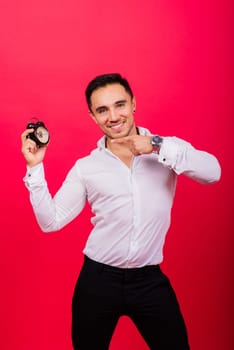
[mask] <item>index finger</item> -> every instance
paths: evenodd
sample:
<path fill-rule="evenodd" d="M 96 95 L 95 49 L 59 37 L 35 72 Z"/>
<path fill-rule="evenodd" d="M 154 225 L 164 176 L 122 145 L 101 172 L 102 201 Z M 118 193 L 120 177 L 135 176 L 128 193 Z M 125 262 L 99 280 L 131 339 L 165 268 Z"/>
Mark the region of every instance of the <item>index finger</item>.
<path fill-rule="evenodd" d="M 129 137 L 131 136 L 127 136 L 123 137 L 114 139 L 111 140 L 111 143 L 116 143 L 121 144 L 129 142 L 131 138 Z"/>
<path fill-rule="evenodd" d="M 32 128 L 30 129 L 26 129 L 21 135 L 21 139 L 24 140 L 26 139 L 28 135 L 34 131 L 34 129 Z"/>

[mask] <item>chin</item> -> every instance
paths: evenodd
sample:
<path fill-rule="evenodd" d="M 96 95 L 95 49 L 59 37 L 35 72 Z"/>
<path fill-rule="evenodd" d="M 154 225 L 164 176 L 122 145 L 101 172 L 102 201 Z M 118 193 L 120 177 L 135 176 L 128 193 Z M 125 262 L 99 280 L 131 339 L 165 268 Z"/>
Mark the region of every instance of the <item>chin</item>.
<path fill-rule="evenodd" d="M 115 139 L 116 138 L 120 138 L 125 137 L 129 135 L 129 132 L 124 131 L 126 132 L 122 131 L 121 132 L 114 134 L 112 134 L 112 138 Z"/>
<path fill-rule="evenodd" d="M 113 139 L 119 138 L 127 136 L 127 133 L 123 131 L 119 131 L 121 132 L 115 133 L 106 132 L 105 135 L 110 138 Z"/>

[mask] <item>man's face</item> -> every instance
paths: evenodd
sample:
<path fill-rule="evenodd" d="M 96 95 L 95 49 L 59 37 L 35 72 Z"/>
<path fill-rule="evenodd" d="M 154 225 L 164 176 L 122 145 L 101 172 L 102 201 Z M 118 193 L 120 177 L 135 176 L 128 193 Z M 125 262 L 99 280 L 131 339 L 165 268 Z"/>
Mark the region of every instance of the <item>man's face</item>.
<path fill-rule="evenodd" d="M 91 98 L 91 115 L 92 117 L 106 136 L 112 139 L 127 136 L 136 133 L 135 123 L 133 114 L 135 109 L 135 98 L 133 98 L 128 94 L 123 86 L 117 83 L 115 84 L 110 84 L 104 87 L 99 88 L 92 93 Z"/>

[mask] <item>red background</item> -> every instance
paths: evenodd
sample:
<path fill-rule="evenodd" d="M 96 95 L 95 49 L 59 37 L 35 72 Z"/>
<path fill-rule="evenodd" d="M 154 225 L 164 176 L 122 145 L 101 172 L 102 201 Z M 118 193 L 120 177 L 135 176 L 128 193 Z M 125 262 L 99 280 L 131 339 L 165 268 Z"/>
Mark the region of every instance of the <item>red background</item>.
<path fill-rule="evenodd" d="M 173 215 L 172 225 L 167 237 L 163 267 L 169 275 L 178 295 L 188 328 L 192 350 L 230 350 L 234 348 L 232 331 L 233 323 L 233 221 L 231 215 L 233 160 L 231 149 L 233 98 L 232 0 L 210 1 L 157 0 L 112 2 L 108 0 L 93 1 L 55 0 L 0 0 L 0 66 L 1 88 L 0 98 L 1 156 L 1 214 L 0 259 L 1 284 L 0 293 L 0 349 L 36 350 L 71 349 L 70 329 L 71 317 L 71 300 L 74 286 L 82 261 L 82 249 L 91 226 L 88 206 L 78 218 L 61 231 L 53 234 L 43 234 L 36 224 L 22 180 L 25 172 L 25 164 L 20 151 L 20 135 L 31 116 L 37 116 L 45 122 L 51 133 L 51 140 L 45 162 L 47 179 L 52 193 L 56 191 L 76 159 L 85 155 L 94 147 L 101 133 L 88 115 L 84 97 L 84 90 L 89 80 L 98 74 L 117 71 L 128 77 L 137 99 L 137 124 L 149 128 L 156 133 L 181 137 L 191 142 L 198 148 L 204 149 L 216 155 L 220 161 L 223 172 L 221 182 L 211 186 L 200 185 L 182 176 L 179 180 Z M 129 319 L 121 318 L 111 344 L 110 350 L 148 349 Z"/>

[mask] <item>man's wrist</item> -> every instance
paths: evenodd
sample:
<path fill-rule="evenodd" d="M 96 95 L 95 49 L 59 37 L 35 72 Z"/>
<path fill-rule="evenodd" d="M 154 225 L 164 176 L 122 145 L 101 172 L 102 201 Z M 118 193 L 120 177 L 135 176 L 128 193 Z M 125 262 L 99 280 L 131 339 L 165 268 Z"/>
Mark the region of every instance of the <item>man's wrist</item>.
<path fill-rule="evenodd" d="M 151 140 L 151 144 L 153 148 L 153 151 L 151 152 L 159 153 L 161 147 L 163 142 L 163 138 L 161 136 L 157 135 L 152 135 Z"/>

